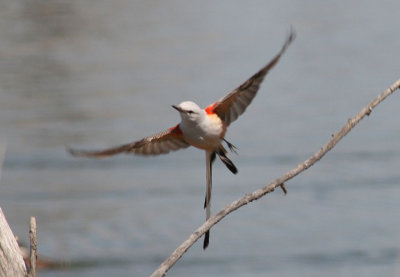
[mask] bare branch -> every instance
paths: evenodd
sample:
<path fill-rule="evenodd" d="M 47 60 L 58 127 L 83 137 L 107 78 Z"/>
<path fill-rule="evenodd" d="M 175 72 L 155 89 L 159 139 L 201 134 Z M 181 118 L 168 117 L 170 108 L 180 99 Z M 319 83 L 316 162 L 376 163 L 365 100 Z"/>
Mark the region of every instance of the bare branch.
<path fill-rule="evenodd" d="M 348 120 L 348 121 L 341 130 L 333 135 L 330 141 L 326 144 L 312 156 L 289 171 L 280 177 L 276 179 L 264 187 L 246 195 L 240 199 L 235 201 L 228 205 L 222 210 L 215 215 L 211 217 L 201 226 L 190 235 L 153 273 L 151 277 L 162 277 L 204 233 L 230 213 L 247 204 L 262 197 L 267 194 L 273 191 L 280 186 L 285 191 L 284 182 L 288 181 L 313 165 L 318 161 L 329 151 L 347 134 L 366 116 L 370 115 L 373 109 L 387 97 L 400 87 L 400 79 L 379 95 L 356 115 Z"/>

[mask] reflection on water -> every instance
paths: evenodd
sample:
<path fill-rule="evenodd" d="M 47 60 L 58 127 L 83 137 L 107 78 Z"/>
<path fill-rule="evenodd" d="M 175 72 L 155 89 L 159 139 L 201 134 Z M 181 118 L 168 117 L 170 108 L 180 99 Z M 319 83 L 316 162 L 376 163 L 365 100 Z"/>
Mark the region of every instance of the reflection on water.
<path fill-rule="evenodd" d="M 202 202 L 204 195 L 204 153 L 191 149 L 160 157 L 148 158 L 126 156 L 97 161 L 68 157 L 64 146 L 103 147 L 127 142 L 175 125 L 180 118 L 170 106 L 190 98 L 204 106 L 224 95 L 251 75 L 277 52 L 291 24 L 298 32 L 297 39 L 279 64 L 267 77 L 255 101 L 242 117 L 230 127 L 228 137 L 239 149 L 239 156 L 232 157 L 240 173 L 234 177 L 217 161 L 215 168 L 213 212 L 217 211 L 232 201 L 263 185 L 311 155 L 358 110 L 398 77 L 400 38 L 394 35 L 400 22 L 396 13 L 400 7 L 399 2 L 371 3 L 346 2 L 346 6 L 318 1 L 266 3 L 191 1 L 148 2 L 144 1 L 70 1 L 19 0 L 0 2 L 0 139 L 7 142 L 7 151 L 1 183 L 0 203 L 16 234 L 27 241 L 27 221 L 32 214 L 37 217 L 39 229 L 39 252 L 44 257 L 61 262 L 63 268 L 40 272 L 44 276 L 147 276 L 193 230 L 203 222 Z M 317 165 L 287 184 L 289 195 L 273 194 L 237 212 L 215 226 L 210 247 L 206 252 L 195 245 L 170 273 L 174 276 L 264 276 L 268 273 L 274 276 L 395 276 L 400 272 L 399 205 L 400 125 L 389 122 L 398 112 L 398 97 L 394 95 L 366 119 Z"/>

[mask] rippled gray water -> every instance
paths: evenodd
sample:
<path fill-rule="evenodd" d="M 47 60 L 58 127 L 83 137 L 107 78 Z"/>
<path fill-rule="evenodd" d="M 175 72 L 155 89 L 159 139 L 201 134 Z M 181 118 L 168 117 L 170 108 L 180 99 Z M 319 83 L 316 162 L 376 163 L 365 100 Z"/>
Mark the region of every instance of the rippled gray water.
<path fill-rule="evenodd" d="M 28 241 L 29 216 L 36 216 L 39 230 L 39 252 L 44 256 L 66 264 L 66 268 L 40 272 L 39 276 L 147 276 L 205 219 L 202 204 L 205 191 L 204 153 L 193 148 L 165 156 L 149 158 L 123 156 L 101 161 L 71 158 L 65 151 L 66 144 L 87 148 L 106 147 L 134 140 L 175 125 L 180 116 L 169 106 L 189 99 L 206 106 L 230 91 L 255 72 L 277 53 L 291 25 L 297 30 L 297 38 L 280 62 L 267 77 L 258 96 L 243 116 L 230 127 L 227 138 L 239 148 L 239 156 L 231 155 L 240 172 L 235 177 L 217 161 L 214 172 L 213 212 L 217 211 L 232 201 L 260 187 L 293 167 L 316 151 L 352 116 L 400 76 L 399 1 L 280 1 L 275 3 L 235 1 L 72 1 L 16 0 L 0 2 L 0 140 L 8 144 L 0 190 L 0 204 L 20 241 Z M 235 212 L 213 228 L 210 247 L 204 252 L 199 242 L 177 263 L 167 276 L 400 276 L 400 152 L 399 95 L 396 93 L 383 103 L 319 163 L 287 184 L 289 194 L 284 196 L 278 191 Z"/>

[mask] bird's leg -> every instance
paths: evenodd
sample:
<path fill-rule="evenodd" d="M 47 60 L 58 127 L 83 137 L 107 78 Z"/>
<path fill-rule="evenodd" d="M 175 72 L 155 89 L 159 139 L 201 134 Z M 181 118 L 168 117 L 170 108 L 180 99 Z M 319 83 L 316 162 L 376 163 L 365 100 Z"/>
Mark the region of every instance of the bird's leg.
<path fill-rule="evenodd" d="M 224 141 L 228 146 L 231 152 L 232 152 L 238 155 L 238 148 L 236 147 L 231 143 L 224 138 L 223 141 L 224 139 Z"/>

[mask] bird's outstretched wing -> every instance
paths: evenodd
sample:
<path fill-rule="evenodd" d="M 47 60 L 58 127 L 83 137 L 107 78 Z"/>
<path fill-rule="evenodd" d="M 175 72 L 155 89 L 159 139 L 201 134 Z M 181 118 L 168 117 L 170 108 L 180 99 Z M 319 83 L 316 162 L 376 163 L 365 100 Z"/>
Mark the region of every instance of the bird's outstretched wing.
<path fill-rule="evenodd" d="M 221 119 L 225 121 L 227 125 L 234 121 L 244 112 L 255 96 L 259 88 L 262 81 L 271 68 L 275 66 L 287 48 L 294 39 L 296 34 L 291 30 L 290 34 L 286 40 L 279 53 L 266 65 L 250 78 L 242 84 L 237 88 L 225 96 L 214 103 L 206 107 L 206 113 L 214 113 L 218 115 Z"/>
<path fill-rule="evenodd" d="M 79 150 L 68 148 L 67 151 L 74 156 L 96 158 L 102 158 L 122 153 L 144 155 L 153 155 L 166 154 L 171 151 L 175 151 L 182 148 L 186 148 L 190 146 L 183 138 L 182 132 L 179 127 L 179 125 L 176 126 L 156 134 L 131 143 L 122 145 L 108 149 L 96 151 L 91 151 Z"/>

